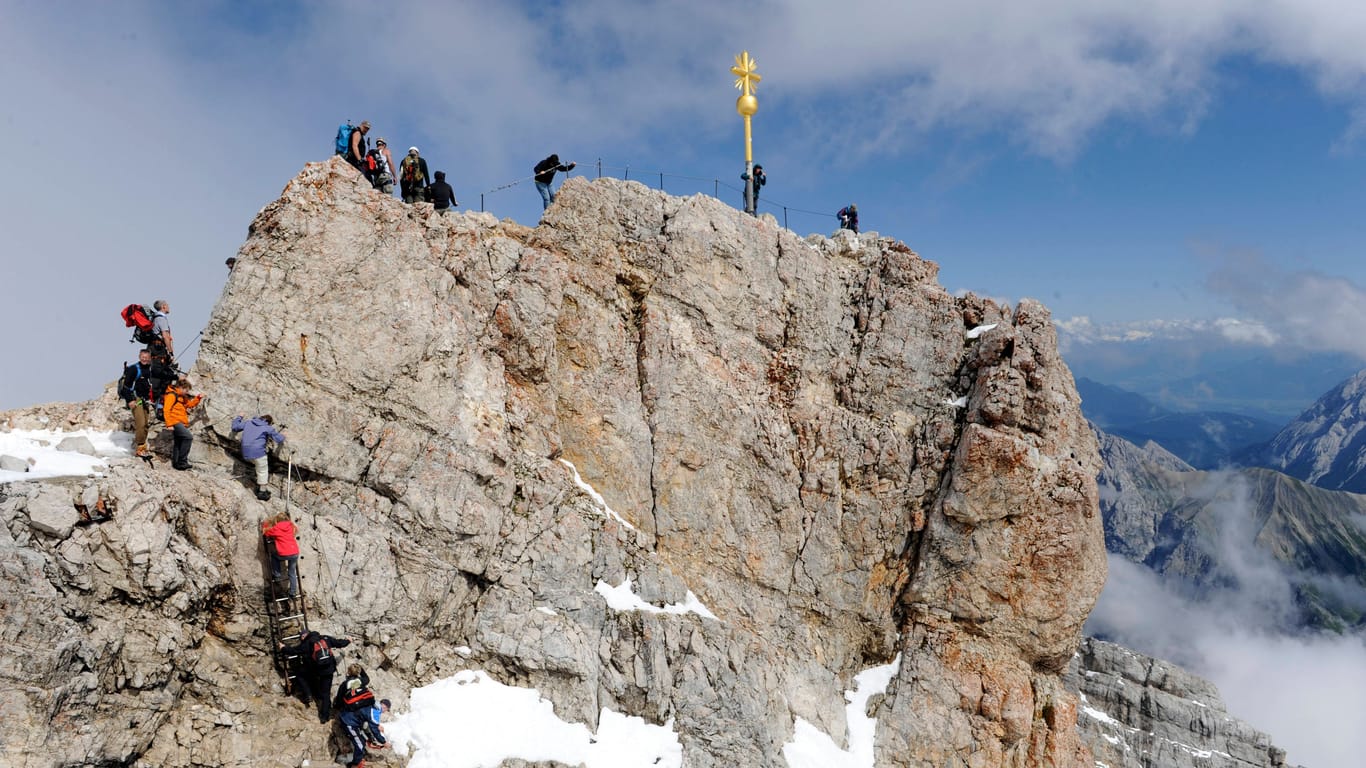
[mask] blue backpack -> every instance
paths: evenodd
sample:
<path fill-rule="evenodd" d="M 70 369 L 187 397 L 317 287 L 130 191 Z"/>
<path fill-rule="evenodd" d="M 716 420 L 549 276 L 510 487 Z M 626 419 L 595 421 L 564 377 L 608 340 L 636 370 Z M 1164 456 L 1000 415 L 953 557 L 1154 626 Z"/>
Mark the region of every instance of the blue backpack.
<path fill-rule="evenodd" d="M 335 154 L 342 155 L 346 155 L 350 148 L 350 141 L 352 133 L 355 129 L 349 121 L 339 126 L 336 138 L 336 149 Z"/>

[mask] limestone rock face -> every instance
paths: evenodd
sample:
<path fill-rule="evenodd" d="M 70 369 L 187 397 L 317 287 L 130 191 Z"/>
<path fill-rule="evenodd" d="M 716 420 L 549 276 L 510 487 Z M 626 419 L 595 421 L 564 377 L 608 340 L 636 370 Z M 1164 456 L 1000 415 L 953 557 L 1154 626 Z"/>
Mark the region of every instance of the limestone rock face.
<path fill-rule="evenodd" d="M 118 461 L 107 477 L 65 490 L 73 503 L 92 494 L 110 501 L 116 517 L 95 526 L 56 526 L 29 485 L 8 486 L 0 503 L 3 600 L 37 594 L 1 621 L 34 663 L 0 665 L 0 706 L 26 742 L 0 741 L 4 758 L 19 766 L 109 761 L 161 766 L 294 764 L 326 754 L 326 735 L 299 703 L 281 696 L 262 622 L 260 520 L 285 501 L 257 502 L 244 466 L 232 458 L 231 416 L 269 412 L 284 427 L 312 626 L 357 640 L 342 655 L 362 661 L 401 711 L 409 688 L 476 666 L 508 684 L 538 687 L 563 718 L 593 725 L 604 707 L 675 727 L 687 766 L 780 766 L 797 717 L 847 744 L 843 693 L 858 672 L 903 656 L 897 677 L 875 703 L 877 766 L 1093 766 L 1077 728 L 1077 701 L 1061 677 L 1106 574 L 1095 478 L 1101 463 L 1043 306 L 1027 300 L 1012 310 L 974 296 L 952 297 L 936 283 L 937 266 L 877 235 L 802 238 L 703 196 L 675 198 L 628 181 L 570 179 L 535 230 L 475 212 L 442 216 L 373 193 L 343 161 L 308 165 L 256 219 L 206 331 L 192 378 L 208 397 L 197 422 L 193 474 Z M 611 610 L 593 586 L 631 579 L 645 601 L 677 604 L 692 590 L 717 618 Z M 575 484 L 570 464 L 605 500 L 611 512 Z"/>
<path fill-rule="evenodd" d="M 1270 737 L 1228 714 L 1218 692 L 1211 683 L 1170 664 L 1100 640 L 1085 638 L 1066 676 L 1068 687 L 1079 692 L 1082 702 L 1081 726 L 1097 763 L 1116 768 L 1286 768 L 1286 752 L 1272 744 Z"/>

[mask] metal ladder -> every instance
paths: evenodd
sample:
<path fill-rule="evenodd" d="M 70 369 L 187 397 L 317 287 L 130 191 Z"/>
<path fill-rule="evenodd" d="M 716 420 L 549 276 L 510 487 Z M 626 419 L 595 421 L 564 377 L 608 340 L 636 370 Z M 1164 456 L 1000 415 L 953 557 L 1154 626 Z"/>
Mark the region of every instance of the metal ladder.
<path fill-rule="evenodd" d="M 299 595 L 290 597 L 288 581 L 277 583 L 273 577 L 270 564 L 273 560 L 270 542 L 266 541 L 265 545 L 268 558 L 265 574 L 266 588 L 264 592 L 266 612 L 269 624 L 271 648 L 276 670 L 284 677 L 286 694 L 294 694 L 302 673 L 303 656 L 290 650 L 309 630 L 303 576 L 299 574 Z M 285 649 L 280 648 L 281 643 L 287 645 Z"/>

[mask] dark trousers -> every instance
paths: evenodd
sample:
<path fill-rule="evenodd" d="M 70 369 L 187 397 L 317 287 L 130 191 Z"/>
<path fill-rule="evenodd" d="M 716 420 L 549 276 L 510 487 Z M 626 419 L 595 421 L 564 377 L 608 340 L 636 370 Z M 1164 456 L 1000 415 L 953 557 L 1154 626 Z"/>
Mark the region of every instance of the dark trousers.
<path fill-rule="evenodd" d="M 342 711 L 339 717 L 353 748 L 353 756 L 346 766 L 358 766 L 366 754 L 366 744 L 364 720 L 364 715 L 359 711 Z"/>
<path fill-rule="evenodd" d="M 320 722 L 326 722 L 331 719 L 332 699 L 331 690 L 335 666 L 329 666 L 325 668 L 319 668 L 311 664 L 306 664 L 303 675 L 309 694 L 318 704 Z"/>
<path fill-rule="evenodd" d="M 184 424 L 176 424 L 173 428 L 173 436 L 172 465 L 176 468 L 187 468 L 189 464 L 189 456 L 193 440 L 193 437 L 188 427 Z"/>

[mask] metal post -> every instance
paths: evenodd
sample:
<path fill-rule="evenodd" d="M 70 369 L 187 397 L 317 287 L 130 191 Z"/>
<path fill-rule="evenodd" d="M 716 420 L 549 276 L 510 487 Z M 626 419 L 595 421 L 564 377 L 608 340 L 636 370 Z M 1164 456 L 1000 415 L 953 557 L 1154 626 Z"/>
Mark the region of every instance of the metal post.
<path fill-rule="evenodd" d="M 752 216 L 757 216 L 757 214 L 754 197 L 754 184 L 752 170 L 753 162 L 747 159 L 745 173 L 744 210 Z"/>
<path fill-rule="evenodd" d="M 659 175 L 660 179 L 660 190 L 663 191 L 664 189 L 664 173 L 661 171 Z"/>
<path fill-rule="evenodd" d="M 480 193 L 480 211 L 483 212 L 485 211 L 485 193 Z"/>
<path fill-rule="evenodd" d="M 625 166 L 624 173 L 624 178 L 625 180 L 629 180 L 629 163 Z"/>
<path fill-rule="evenodd" d="M 788 222 L 788 211 L 787 206 L 783 206 L 784 220 L 784 229 L 790 229 Z"/>
<path fill-rule="evenodd" d="M 602 175 L 602 163 L 601 158 L 597 158 L 597 178 L 601 179 Z"/>
<path fill-rule="evenodd" d="M 714 179 L 714 197 L 719 198 L 719 179 Z"/>

